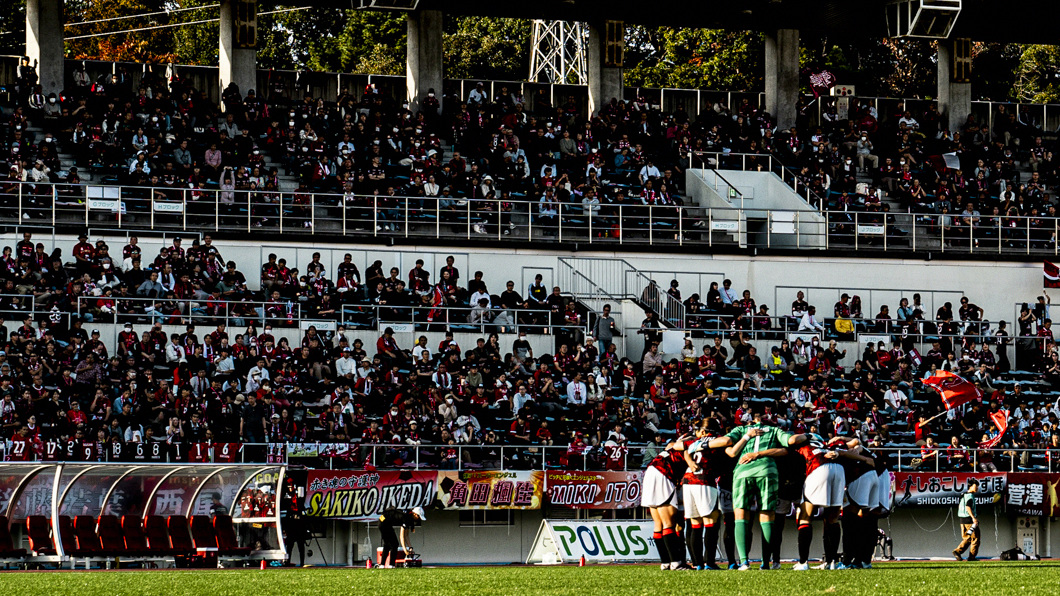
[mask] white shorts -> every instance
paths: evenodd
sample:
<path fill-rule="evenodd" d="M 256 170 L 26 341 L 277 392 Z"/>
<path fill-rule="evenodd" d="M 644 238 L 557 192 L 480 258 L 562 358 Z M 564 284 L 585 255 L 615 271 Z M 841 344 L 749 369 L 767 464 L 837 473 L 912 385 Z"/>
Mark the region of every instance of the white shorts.
<path fill-rule="evenodd" d="M 645 472 L 642 483 L 641 506 L 652 508 L 668 505 L 678 507 L 678 493 L 675 484 L 654 466 L 649 466 Z"/>
<path fill-rule="evenodd" d="M 873 471 L 864 474 L 849 483 L 847 487 L 847 495 L 849 502 L 857 505 L 861 507 L 875 507 L 878 501 L 877 494 L 877 489 L 878 475 Z"/>
<path fill-rule="evenodd" d="M 707 517 L 717 510 L 719 502 L 717 487 L 708 485 L 683 484 L 683 495 L 684 515 L 686 519 Z"/>
<path fill-rule="evenodd" d="M 839 507 L 843 506 L 844 489 L 846 484 L 844 468 L 839 464 L 835 463 L 826 463 L 817 468 L 807 476 L 804 482 L 804 490 L 803 495 L 804 501 L 819 507 Z"/>
<path fill-rule="evenodd" d="M 733 499 L 731 490 L 725 489 L 718 489 L 718 504 L 720 511 L 724 514 L 734 513 L 733 503 Z"/>
<path fill-rule="evenodd" d="M 878 474 L 877 487 L 877 498 L 878 506 L 885 511 L 891 511 L 893 504 L 893 477 L 891 471 L 885 471 Z"/>

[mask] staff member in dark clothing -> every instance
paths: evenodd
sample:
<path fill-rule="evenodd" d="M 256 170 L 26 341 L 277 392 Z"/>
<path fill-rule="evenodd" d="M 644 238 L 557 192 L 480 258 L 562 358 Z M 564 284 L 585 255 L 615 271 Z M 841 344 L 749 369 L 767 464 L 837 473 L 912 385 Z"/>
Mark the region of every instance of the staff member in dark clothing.
<path fill-rule="evenodd" d="M 381 562 L 385 568 L 393 568 L 397 558 L 397 552 L 399 547 L 405 552 L 407 556 L 413 553 L 409 538 L 410 529 L 413 533 L 418 522 L 426 521 L 425 513 L 423 507 L 417 507 L 407 512 L 393 508 L 385 510 L 379 519 L 379 528 L 381 536 L 383 551 Z M 394 529 L 400 527 L 400 540 Z"/>

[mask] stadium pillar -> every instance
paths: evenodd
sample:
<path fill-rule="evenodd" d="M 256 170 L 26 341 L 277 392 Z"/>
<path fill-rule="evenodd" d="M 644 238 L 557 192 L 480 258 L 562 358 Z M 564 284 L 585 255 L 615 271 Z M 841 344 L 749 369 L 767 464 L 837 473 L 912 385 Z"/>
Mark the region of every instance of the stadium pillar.
<path fill-rule="evenodd" d="M 258 6 L 257 0 L 220 0 L 219 39 L 219 82 L 222 92 L 229 84 L 234 83 L 242 96 L 246 96 L 248 90 L 255 88 L 257 84 L 256 43 L 257 10 Z"/>
<path fill-rule="evenodd" d="M 62 0 L 26 0 L 26 37 L 25 50 L 31 65 L 35 65 L 39 82 L 45 95 L 53 92 L 57 93 L 62 89 L 64 80 L 64 47 L 63 24 L 61 20 L 62 10 Z"/>
<path fill-rule="evenodd" d="M 616 21 L 589 22 L 588 43 L 586 54 L 586 65 L 590 114 L 596 114 L 614 98 L 622 101 L 624 94 L 624 86 L 622 68 L 622 61 L 624 38 L 624 24 Z"/>
<path fill-rule="evenodd" d="M 433 88 L 440 103 L 443 95 L 443 78 L 444 74 L 442 38 L 443 26 L 443 13 L 438 10 L 417 10 L 407 14 L 407 57 L 406 80 L 409 109 L 414 113 L 420 110 L 421 103 L 427 96 L 428 90 Z"/>
<path fill-rule="evenodd" d="M 767 34 L 765 41 L 765 108 L 773 117 L 779 129 L 788 129 L 796 124 L 796 108 L 799 91 L 799 31 L 792 29 L 781 29 L 772 34 Z"/>
<path fill-rule="evenodd" d="M 966 40 L 943 39 L 938 41 L 938 65 L 937 82 L 938 108 L 949 131 L 960 131 L 971 111 L 972 96 L 970 78 L 971 63 L 970 50 L 970 42 Z"/>

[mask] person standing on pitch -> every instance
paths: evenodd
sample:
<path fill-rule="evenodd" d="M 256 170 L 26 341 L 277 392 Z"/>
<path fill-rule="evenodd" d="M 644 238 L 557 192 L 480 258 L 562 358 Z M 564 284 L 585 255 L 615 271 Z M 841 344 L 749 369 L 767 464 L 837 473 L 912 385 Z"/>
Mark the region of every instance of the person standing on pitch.
<path fill-rule="evenodd" d="M 788 454 L 787 446 L 795 446 L 806 441 L 806 435 L 794 435 L 762 423 L 761 413 L 755 413 L 753 424 L 738 427 L 719 439 L 725 445 L 712 443 L 711 447 L 727 446 L 730 456 L 738 458 L 733 477 L 733 505 L 735 516 L 735 535 L 737 552 L 740 563 L 739 570 L 748 570 L 750 546 L 748 526 L 752 506 L 757 502 L 763 541 L 770 545 L 773 537 L 773 523 L 778 502 L 780 488 L 778 470 L 774 459 Z"/>
<path fill-rule="evenodd" d="M 963 560 L 962 556 L 965 550 L 969 550 L 968 561 L 976 561 L 980 542 L 980 529 L 977 515 L 975 497 L 978 492 L 979 484 L 975 478 L 969 480 L 967 491 L 959 500 L 957 514 L 962 534 L 962 541 L 952 553 L 957 560 Z"/>
<path fill-rule="evenodd" d="M 383 549 L 381 563 L 384 568 L 394 568 L 397 558 L 397 553 L 399 546 L 404 552 L 406 558 L 414 553 L 409 540 L 409 533 L 415 531 L 415 526 L 426 520 L 424 509 L 420 507 L 416 507 L 408 512 L 393 508 L 385 510 L 379 519 L 379 528 L 381 536 Z M 400 538 L 395 532 L 395 528 L 400 528 Z"/>

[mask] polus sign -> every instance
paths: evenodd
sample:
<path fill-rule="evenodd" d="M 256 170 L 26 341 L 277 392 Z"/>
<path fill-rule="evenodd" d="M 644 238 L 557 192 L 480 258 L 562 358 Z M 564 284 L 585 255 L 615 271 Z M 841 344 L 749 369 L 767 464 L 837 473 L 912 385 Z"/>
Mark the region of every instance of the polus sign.
<path fill-rule="evenodd" d="M 543 520 L 526 563 L 569 562 L 578 561 L 583 555 L 587 561 L 603 562 L 618 561 L 655 561 L 657 557 L 650 545 L 653 527 L 651 520 L 592 520 L 580 521 L 558 520 Z"/>

